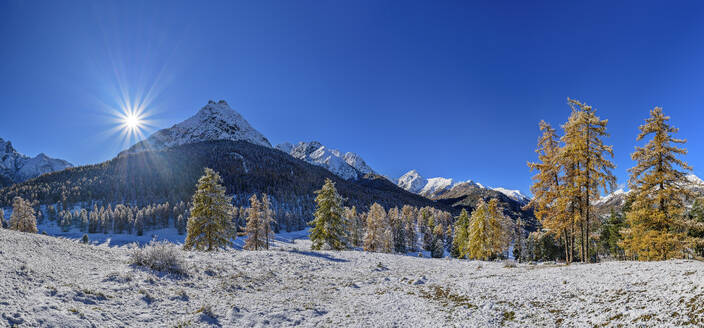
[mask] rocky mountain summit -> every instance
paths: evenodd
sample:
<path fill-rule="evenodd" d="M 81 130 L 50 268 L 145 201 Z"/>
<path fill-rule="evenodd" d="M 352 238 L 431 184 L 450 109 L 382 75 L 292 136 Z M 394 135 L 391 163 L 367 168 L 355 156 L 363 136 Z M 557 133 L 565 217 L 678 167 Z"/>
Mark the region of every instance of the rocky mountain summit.
<path fill-rule="evenodd" d="M 358 154 L 350 152 L 344 153 L 336 149 L 329 148 L 316 141 L 309 142 L 300 142 L 295 145 L 288 143 L 278 144 L 276 148 L 294 157 L 305 161 L 311 164 L 325 168 L 346 180 L 357 179 L 367 174 L 375 174 L 374 170 L 366 164 L 366 163 Z"/>
<path fill-rule="evenodd" d="M 11 142 L 0 138 L 0 186 L 4 186 L 19 182 L 25 181 L 43 174 L 61 170 L 72 167 L 72 164 L 64 160 L 52 158 L 42 153 L 32 158 L 16 151 Z"/>
<path fill-rule="evenodd" d="M 245 141 L 259 146 L 272 147 L 268 139 L 250 125 L 239 113 L 234 110 L 223 100 L 216 102 L 211 100 L 192 117 L 171 127 L 157 131 L 147 139 L 138 143 L 121 153 L 121 155 L 149 150 L 161 150 L 182 145 L 206 141 L 222 140 L 239 141 Z"/>

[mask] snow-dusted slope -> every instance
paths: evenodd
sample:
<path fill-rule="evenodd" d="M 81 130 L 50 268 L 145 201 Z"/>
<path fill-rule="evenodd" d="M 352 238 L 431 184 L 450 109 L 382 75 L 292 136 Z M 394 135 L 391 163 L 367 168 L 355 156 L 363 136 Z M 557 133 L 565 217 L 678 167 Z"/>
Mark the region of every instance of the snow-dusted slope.
<path fill-rule="evenodd" d="M 51 158 L 42 153 L 33 158 L 31 158 L 16 151 L 13 147 L 10 141 L 6 141 L 0 138 L 0 175 L 13 182 L 21 182 L 38 176 L 43 174 L 61 170 L 72 167 L 72 164 L 64 160 Z"/>
<path fill-rule="evenodd" d="M 174 249 L 176 256 L 182 256 L 188 276 L 174 276 L 127 264 L 131 249 L 79 244 L 78 241 L 0 230 L 0 326 L 39 327 L 410 327 L 699 327 L 704 320 L 704 264 L 698 261 L 680 260 L 661 262 L 609 262 L 568 266 L 549 264 L 506 266 L 500 262 L 485 262 L 450 259 L 432 259 L 409 256 L 353 251 L 310 251 L 310 241 L 279 237 L 271 251 L 246 251 L 190 252 Z"/>
<path fill-rule="evenodd" d="M 517 201 L 522 203 L 526 203 L 530 202 L 530 198 L 524 195 L 518 190 L 512 190 L 499 187 L 495 188 L 491 188 L 494 190 L 500 192 L 510 198 Z"/>
<path fill-rule="evenodd" d="M 416 170 L 412 170 L 401 176 L 397 181 L 397 185 L 403 189 L 416 194 L 420 193 L 423 188 L 427 185 L 427 179 L 424 179 Z"/>
<path fill-rule="evenodd" d="M 471 185 L 479 188 L 486 189 L 484 186 L 471 180 L 463 181 L 456 181 L 450 178 L 439 177 L 429 178 L 424 178 L 415 170 L 411 170 L 399 178 L 396 182 L 398 186 L 405 190 L 431 198 L 445 192 L 450 191 L 459 186 Z M 520 202 L 525 196 L 521 195 L 519 191 L 508 190 L 503 188 L 494 188 L 493 190 L 506 194 L 506 192 L 508 197 Z"/>
<path fill-rule="evenodd" d="M 316 141 L 310 142 L 300 142 L 294 146 L 290 143 L 283 143 L 276 146 L 276 148 L 294 157 L 315 165 L 323 167 L 335 174 L 347 180 L 356 179 L 366 174 L 372 174 L 374 172 L 359 155 L 349 152 L 343 153 L 336 149 L 329 148 Z"/>
<path fill-rule="evenodd" d="M 271 147 L 269 141 L 259 132 L 255 129 L 237 112 L 230 107 L 223 99 L 216 103 L 212 100 L 192 117 L 170 128 L 159 130 L 147 139 L 136 144 L 123 153 L 132 153 L 147 150 L 158 150 L 186 144 L 215 140 L 224 140 L 243 141 L 262 146 Z"/>

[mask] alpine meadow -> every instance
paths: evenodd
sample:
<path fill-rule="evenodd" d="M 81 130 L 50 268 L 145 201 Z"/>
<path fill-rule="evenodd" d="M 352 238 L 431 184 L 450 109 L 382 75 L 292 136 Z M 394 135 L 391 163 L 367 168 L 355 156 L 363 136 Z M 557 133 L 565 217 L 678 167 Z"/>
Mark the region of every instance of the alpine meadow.
<path fill-rule="evenodd" d="M 704 84 L 704 3 L 623 3 L 364 1 L 319 2 L 157 1 L 142 2 L 73 0 L 64 2 L 0 2 L 0 107 L 0 327 L 704 327 L 704 180 L 703 94 L 697 90 Z"/>

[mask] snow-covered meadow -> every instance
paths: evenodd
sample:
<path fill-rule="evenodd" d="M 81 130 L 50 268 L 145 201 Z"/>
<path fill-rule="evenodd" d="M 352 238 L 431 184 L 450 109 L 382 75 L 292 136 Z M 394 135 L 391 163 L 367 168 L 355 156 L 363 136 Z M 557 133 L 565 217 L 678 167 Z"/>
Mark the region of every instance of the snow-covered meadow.
<path fill-rule="evenodd" d="M 482 262 L 451 259 L 433 259 L 355 251 L 331 252 L 311 252 L 309 240 L 280 238 L 272 251 L 177 252 L 182 254 L 188 275 L 176 276 L 128 264 L 132 251 L 128 246 L 86 245 L 70 239 L 0 230 L 0 326 L 97 327 L 193 327 L 212 326 L 235 327 L 265 326 L 340 327 L 527 327 L 608 327 L 615 326 L 675 327 L 704 325 L 704 263 L 684 260 L 661 262 L 618 262 L 565 266 L 554 264 L 520 264 L 516 266 L 500 262 Z"/>

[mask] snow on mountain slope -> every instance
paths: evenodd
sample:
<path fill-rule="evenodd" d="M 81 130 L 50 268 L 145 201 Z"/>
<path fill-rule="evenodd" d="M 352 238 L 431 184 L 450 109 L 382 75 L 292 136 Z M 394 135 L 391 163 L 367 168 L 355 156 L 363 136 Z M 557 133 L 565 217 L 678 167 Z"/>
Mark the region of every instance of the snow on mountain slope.
<path fill-rule="evenodd" d="M 530 202 L 530 198 L 524 195 L 518 190 L 511 190 L 499 187 L 495 188 L 491 188 L 494 190 L 500 192 L 510 198 L 517 201 L 522 203 L 526 203 Z"/>
<path fill-rule="evenodd" d="M 310 251 L 310 240 L 278 237 L 271 251 L 249 251 L 187 252 L 177 248 L 171 248 L 189 274 L 175 276 L 128 264 L 131 248 L 81 244 L 77 241 L 0 229 L 0 326 L 41 327 L 293 327 L 531 327 L 535 326 L 598 327 L 634 326 L 653 327 L 697 327 L 704 319 L 701 283 L 704 279 L 704 265 L 700 261 L 680 260 L 657 262 L 613 261 L 595 264 L 569 265 L 522 263 L 509 267 L 500 262 L 421 258 L 410 256 L 354 251 Z"/>
<path fill-rule="evenodd" d="M 33 158 L 31 158 L 16 151 L 10 141 L 6 141 L 0 138 L 0 175 L 13 182 L 21 182 L 38 176 L 43 174 L 61 170 L 72 167 L 72 164 L 64 160 L 51 158 L 42 153 Z"/>
<path fill-rule="evenodd" d="M 427 180 L 422 177 L 416 170 L 412 170 L 401 176 L 397 181 L 397 185 L 403 189 L 416 194 L 420 193 L 427 183 Z"/>
<path fill-rule="evenodd" d="M 488 189 L 481 184 L 471 180 L 463 181 L 455 181 L 450 178 L 439 177 L 431 178 L 424 178 L 415 170 L 411 170 L 396 180 L 398 186 L 405 190 L 428 197 L 432 197 L 440 194 L 444 192 L 450 191 L 459 186 L 469 184 L 484 189 Z M 522 194 L 517 190 L 511 190 L 503 188 L 487 188 L 501 193 L 514 200 L 522 203 L 526 203 L 531 200 Z"/>
<path fill-rule="evenodd" d="M 329 148 L 316 141 L 310 142 L 300 142 L 294 146 L 290 143 L 283 143 L 276 146 L 276 148 L 294 157 L 315 165 L 323 167 L 335 174 L 347 180 L 356 179 L 365 174 L 373 174 L 374 172 L 359 155 L 349 152 L 344 154 L 338 150 Z"/>
<path fill-rule="evenodd" d="M 448 178 L 438 177 L 434 177 L 436 178 L 431 178 L 427 179 L 427 183 L 423 187 L 420 192 L 420 194 L 425 196 L 435 194 L 450 188 L 453 186 L 453 180 Z"/>
<path fill-rule="evenodd" d="M 148 150 L 159 150 L 176 146 L 204 141 L 219 140 L 246 141 L 253 144 L 267 147 L 271 147 L 269 141 L 259 132 L 255 129 L 237 112 L 230 107 L 223 99 L 217 102 L 210 101 L 192 117 L 169 128 L 160 130 L 153 134 L 149 138 L 134 145 L 122 153 L 131 153 Z"/>

